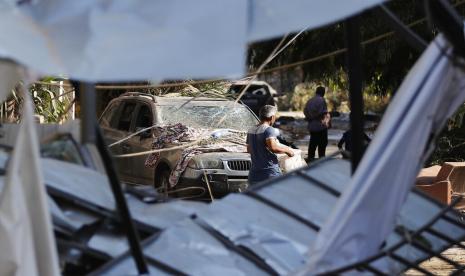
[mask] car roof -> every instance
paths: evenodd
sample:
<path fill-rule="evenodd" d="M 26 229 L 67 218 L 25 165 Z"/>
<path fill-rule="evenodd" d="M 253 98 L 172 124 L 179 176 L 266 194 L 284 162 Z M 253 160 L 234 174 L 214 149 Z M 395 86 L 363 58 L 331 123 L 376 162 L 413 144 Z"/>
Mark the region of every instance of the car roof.
<path fill-rule="evenodd" d="M 215 97 L 193 97 L 181 96 L 177 93 L 172 93 L 165 95 L 161 96 L 157 96 L 150 94 L 142 92 L 126 92 L 118 97 L 118 99 L 125 98 L 137 98 L 141 97 L 145 98 L 154 102 L 158 105 L 180 105 L 184 103 L 190 102 L 190 104 L 195 105 L 201 104 L 212 105 L 218 105 L 218 102 L 221 102 L 221 105 L 238 105 L 243 106 L 239 103 L 236 103 L 230 99 Z"/>
<path fill-rule="evenodd" d="M 235 81 L 231 82 L 231 86 L 238 85 L 248 85 L 250 83 L 252 85 L 260 85 L 269 86 L 269 84 L 267 82 L 263 81 L 253 81 L 245 80 L 241 80 L 239 81 Z"/>
<path fill-rule="evenodd" d="M 277 92 L 269 83 L 265 81 L 261 81 L 255 80 L 256 81 L 244 80 L 237 80 L 239 81 L 235 81 L 231 82 L 230 87 L 239 86 L 245 86 L 250 84 L 250 86 L 262 86 L 267 87 L 271 94 L 277 94 Z"/>

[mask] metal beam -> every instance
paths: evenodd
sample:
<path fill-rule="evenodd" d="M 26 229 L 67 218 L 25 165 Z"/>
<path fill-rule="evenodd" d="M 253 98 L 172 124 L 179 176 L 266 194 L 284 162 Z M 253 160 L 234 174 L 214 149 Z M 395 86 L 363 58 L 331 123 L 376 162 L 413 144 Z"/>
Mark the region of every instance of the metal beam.
<path fill-rule="evenodd" d="M 464 36 L 463 19 L 450 2 L 446 0 L 425 0 L 425 9 L 427 14 L 428 19 L 432 24 L 436 25 L 439 29 L 454 46 L 454 52 L 459 55 L 463 58 L 465 58 L 465 41 Z"/>
<path fill-rule="evenodd" d="M 96 138 L 95 126 L 97 122 L 96 113 L 95 85 L 92 83 L 80 82 L 79 85 L 80 98 L 81 116 L 81 144 L 95 144 Z"/>
<path fill-rule="evenodd" d="M 114 166 L 113 161 L 106 145 L 98 124 L 93 125 L 96 138 L 96 144 L 103 161 L 114 197 L 115 197 L 116 206 L 122 223 L 121 224 L 126 235 L 129 243 L 131 254 L 134 259 L 140 275 L 148 274 L 148 270 L 144 256 L 141 248 L 139 236 L 134 226 L 120 182 Z"/>
<path fill-rule="evenodd" d="M 95 145 L 100 153 L 110 184 L 115 200 L 118 213 L 120 217 L 122 227 L 127 236 L 131 254 L 133 257 L 140 275 L 148 273 L 148 269 L 141 247 L 138 234 L 131 217 L 128 206 L 110 154 L 106 145 L 98 124 L 96 114 L 95 85 L 92 83 L 88 83 L 72 81 L 73 86 L 78 89 L 81 111 L 81 142 L 84 152 L 89 153 L 84 145 Z M 90 158 L 91 154 L 84 154 Z"/>
<path fill-rule="evenodd" d="M 90 83 L 86 83 L 74 80 L 69 80 L 74 88 L 75 92 L 75 99 L 79 104 L 81 108 L 80 111 L 80 149 L 82 156 L 84 162 L 87 167 L 95 169 L 96 167 L 94 161 L 90 152 L 87 145 L 95 145 L 95 128 L 94 126 L 96 121 L 95 104 L 95 89 L 94 84 Z"/>
<path fill-rule="evenodd" d="M 364 149 L 363 143 L 364 139 L 364 105 L 362 91 L 362 76 L 361 53 L 359 22 L 358 16 L 356 16 L 346 20 L 345 25 L 347 50 L 347 61 L 349 80 L 349 96 L 351 112 L 350 119 L 350 124 L 352 135 L 352 149 L 351 156 L 352 172 L 354 172 L 362 158 Z"/>
<path fill-rule="evenodd" d="M 428 44 L 424 39 L 414 32 L 407 26 L 393 13 L 382 3 L 377 10 L 377 15 L 385 19 L 388 25 L 403 39 L 413 48 L 420 52 L 424 51 L 428 45 Z"/>

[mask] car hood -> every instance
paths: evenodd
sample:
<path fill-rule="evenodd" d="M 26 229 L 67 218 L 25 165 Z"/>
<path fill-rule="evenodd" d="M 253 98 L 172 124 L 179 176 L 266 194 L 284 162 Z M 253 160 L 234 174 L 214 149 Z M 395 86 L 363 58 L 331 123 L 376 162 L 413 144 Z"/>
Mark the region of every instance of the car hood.
<path fill-rule="evenodd" d="M 240 159 L 244 160 L 245 159 L 250 160 L 250 155 L 249 153 L 239 152 L 226 152 L 222 151 L 224 152 L 214 152 L 202 153 L 193 157 L 194 160 L 209 159 L 232 160 L 230 159 Z"/>

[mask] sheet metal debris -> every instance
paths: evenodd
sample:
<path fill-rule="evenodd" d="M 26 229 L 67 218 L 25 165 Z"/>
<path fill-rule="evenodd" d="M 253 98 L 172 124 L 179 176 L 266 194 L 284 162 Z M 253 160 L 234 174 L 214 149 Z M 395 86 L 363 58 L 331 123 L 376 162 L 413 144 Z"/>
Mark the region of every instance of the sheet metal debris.
<path fill-rule="evenodd" d="M 201 275 L 217 273 L 236 275 L 285 274 L 295 273 L 307 265 L 311 247 L 319 230 L 331 213 L 340 194 L 346 188 L 350 175 L 350 164 L 343 159 L 329 159 L 279 178 L 275 181 L 256 186 L 241 194 L 232 194 L 209 205 L 197 202 L 176 201 L 160 204 L 147 203 L 139 194 L 130 189 L 126 189 L 126 197 L 137 228 L 141 234 L 143 250 L 152 274 L 178 274 Z M 54 165 L 43 167 L 45 180 L 48 188 L 52 215 L 64 275 L 78 272 L 108 275 L 120 275 L 122 271 L 129 273 L 137 271 L 129 254 L 125 237 L 119 230 L 119 223 L 112 200 L 106 198 L 110 193 L 106 177 L 86 168 L 60 161 L 44 159 L 44 164 Z M 377 256 L 362 263 L 348 265 L 340 271 L 349 272 L 368 272 L 372 269 L 390 274 L 397 274 L 431 256 L 465 239 L 465 227 L 458 213 L 435 202 L 415 191 L 410 193 L 396 221 L 398 226 L 389 236 Z M 6 158 L 6 154 L 1 153 L 0 160 Z M 75 179 L 79 175 L 82 180 Z"/>

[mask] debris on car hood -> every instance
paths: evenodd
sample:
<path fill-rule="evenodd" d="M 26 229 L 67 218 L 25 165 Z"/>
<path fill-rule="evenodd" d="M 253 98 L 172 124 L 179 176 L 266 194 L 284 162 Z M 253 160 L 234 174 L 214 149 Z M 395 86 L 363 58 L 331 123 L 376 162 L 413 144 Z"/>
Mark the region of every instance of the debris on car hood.
<path fill-rule="evenodd" d="M 218 152 L 224 152 L 245 153 L 247 150 L 245 141 L 246 133 L 237 130 L 229 129 L 216 129 L 212 131 L 204 129 L 196 129 L 179 123 L 162 126 L 158 126 L 154 127 L 155 131 L 155 137 L 152 146 L 152 150 L 163 149 L 171 146 L 188 145 L 183 150 L 181 155 L 171 173 L 169 180 L 171 188 L 175 186 L 191 159 L 198 155 L 205 153 Z M 160 159 L 160 152 L 153 152 L 147 158 L 145 162 L 145 167 L 154 167 Z M 305 164 L 301 158 L 300 151 L 296 151 L 300 154 L 291 164 L 285 166 L 293 169 L 302 167 Z M 290 162 L 284 162 L 282 157 L 280 164 L 287 164 Z"/>
<path fill-rule="evenodd" d="M 153 150 L 161 149 L 172 146 L 186 145 L 182 152 L 181 156 L 178 160 L 169 178 L 170 186 L 173 187 L 177 184 L 180 177 L 186 168 L 190 160 L 199 154 L 213 152 L 231 152 L 242 153 L 246 152 L 245 139 L 245 134 L 241 132 L 227 129 L 217 129 L 213 131 L 202 129 L 196 129 L 179 123 L 162 126 L 158 126 L 154 127 L 155 131 L 155 137 L 152 146 Z M 160 152 L 152 152 L 147 158 L 145 162 L 145 167 L 154 167 L 160 159 Z"/>

